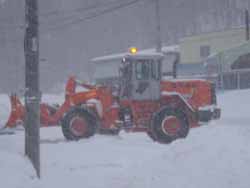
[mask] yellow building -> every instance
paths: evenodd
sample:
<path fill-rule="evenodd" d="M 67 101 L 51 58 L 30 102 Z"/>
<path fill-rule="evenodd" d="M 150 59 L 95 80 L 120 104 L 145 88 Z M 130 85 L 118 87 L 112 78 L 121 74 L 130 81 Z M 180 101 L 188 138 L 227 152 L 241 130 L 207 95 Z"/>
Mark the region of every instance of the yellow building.
<path fill-rule="evenodd" d="M 198 35 L 187 37 L 184 38 L 180 40 L 179 47 L 180 47 L 181 63 L 184 64 L 197 63 L 201 63 L 209 56 L 228 49 L 238 46 L 244 42 L 245 42 L 246 34 L 245 29 L 243 26 L 242 28 L 238 28 L 227 30 L 216 32 L 206 33 Z"/>

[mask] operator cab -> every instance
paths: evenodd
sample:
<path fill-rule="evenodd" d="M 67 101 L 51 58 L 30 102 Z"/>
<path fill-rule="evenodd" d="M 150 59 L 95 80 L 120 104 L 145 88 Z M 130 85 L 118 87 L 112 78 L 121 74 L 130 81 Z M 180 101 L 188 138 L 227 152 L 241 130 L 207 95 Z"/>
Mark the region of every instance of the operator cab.
<path fill-rule="evenodd" d="M 119 96 L 124 99 L 137 100 L 160 100 L 160 92 L 161 70 L 161 63 L 163 58 L 163 54 L 154 52 L 148 53 L 137 53 L 136 48 L 130 48 L 130 54 L 125 55 L 122 60 L 121 65 L 119 70 L 120 84 Z"/>

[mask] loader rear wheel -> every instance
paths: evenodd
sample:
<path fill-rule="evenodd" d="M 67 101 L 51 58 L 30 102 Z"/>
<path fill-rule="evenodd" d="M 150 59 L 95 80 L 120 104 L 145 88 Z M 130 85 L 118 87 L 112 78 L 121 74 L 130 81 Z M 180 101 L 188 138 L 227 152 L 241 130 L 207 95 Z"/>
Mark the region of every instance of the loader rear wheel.
<path fill-rule="evenodd" d="M 84 138 L 88 138 L 92 136 L 96 133 L 98 126 L 97 120 L 96 119 L 91 113 L 84 109 L 77 108 L 68 112 L 64 117 L 62 121 L 62 131 L 64 135 L 67 140 L 78 140 Z"/>
<path fill-rule="evenodd" d="M 175 140 L 179 138 L 185 138 L 188 134 L 189 130 L 189 126 L 188 121 L 185 114 L 182 110 L 174 108 L 167 107 L 158 112 L 153 119 L 150 130 L 151 138 L 161 143 L 170 143 Z"/>
<path fill-rule="evenodd" d="M 158 141 L 157 140 L 153 133 L 151 132 L 153 131 L 147 131 L 147 135 L 154 141 Z"/>

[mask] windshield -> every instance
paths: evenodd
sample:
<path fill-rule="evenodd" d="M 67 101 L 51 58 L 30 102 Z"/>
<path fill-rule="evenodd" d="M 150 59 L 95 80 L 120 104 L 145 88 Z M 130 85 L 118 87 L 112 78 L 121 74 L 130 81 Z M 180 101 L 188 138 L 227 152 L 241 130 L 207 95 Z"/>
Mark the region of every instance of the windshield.
<path fill-rule="evenodd" d="M 151 78 L 157 80 L 161 79 L 160 78 L 160 61 L 158 62 L 153 61 L 155 60 L 137 60 L 135 64 L 135 70 L 136 78 L 139 80 L 147 80 Z"/>

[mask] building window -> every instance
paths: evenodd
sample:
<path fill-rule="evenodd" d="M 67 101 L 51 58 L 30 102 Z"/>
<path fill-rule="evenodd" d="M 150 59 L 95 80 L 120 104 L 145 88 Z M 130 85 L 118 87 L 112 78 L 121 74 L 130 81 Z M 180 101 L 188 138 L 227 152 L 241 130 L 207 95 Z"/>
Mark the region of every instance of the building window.
<path fill-rule="evenodd" d="M 205 58 L 209 56 L 210 54 L 210 46 L 206 45 L 202 46 L 200 46 L 200 56 L 201 58 Z"/>

